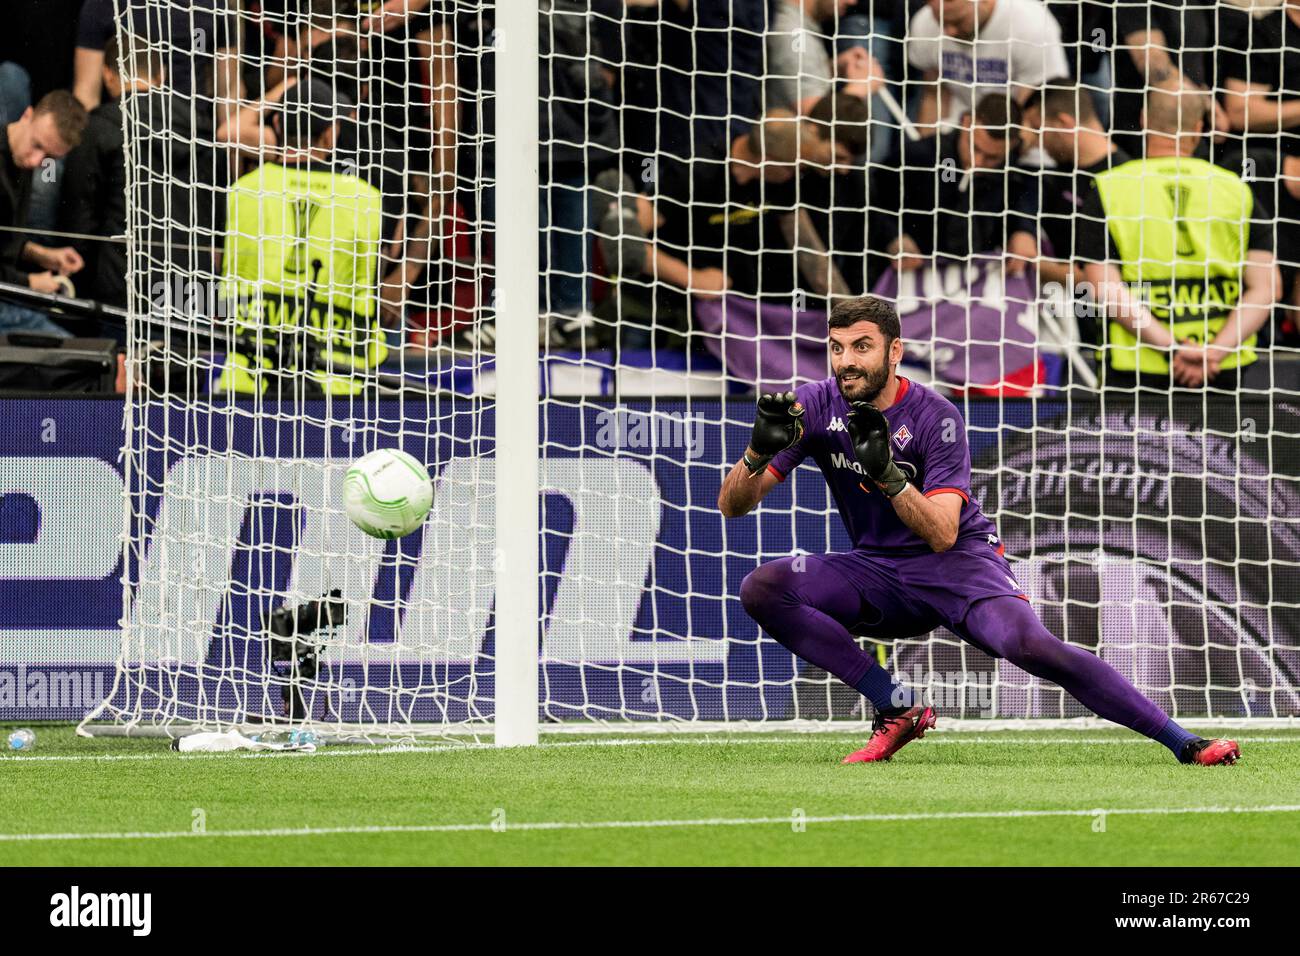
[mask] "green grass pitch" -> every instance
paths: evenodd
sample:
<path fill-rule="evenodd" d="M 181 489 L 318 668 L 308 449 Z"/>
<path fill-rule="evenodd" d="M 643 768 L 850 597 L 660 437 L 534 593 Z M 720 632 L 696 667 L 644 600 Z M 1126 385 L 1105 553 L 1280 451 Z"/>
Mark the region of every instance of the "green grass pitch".
<path fill-rule="evenodd" d="M 838 761 L 865 738 L 836 732 L 805 734 L 643 735 L 633 738 L 546 736 L 538 748 L 505 750 L 431 745 L 395 752 L 335 746 L 314 755 L 178 755 L 161 740 L 79 739 L 68 726 L 37 727 L 38 750 L 0 759 L 0 865 L 430 865 L 535 864 L 766 865 L 1294 865 L 1300 858 L 1300 730 L 1251 729 L 1232 733 L 1242 744 L 1244 760 L 1233 768 L 1178 766 L 1164 748 L 1125 732 L 1060 729 L 994 733 L 939 730 L 908 746 L 889 764 L 842 766 Z"/>

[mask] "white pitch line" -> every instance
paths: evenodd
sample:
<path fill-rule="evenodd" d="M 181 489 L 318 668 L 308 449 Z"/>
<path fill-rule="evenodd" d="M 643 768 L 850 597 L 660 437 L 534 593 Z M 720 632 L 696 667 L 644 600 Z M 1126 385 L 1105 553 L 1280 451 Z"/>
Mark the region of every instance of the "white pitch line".
<path fill-rule="evenodd" d="M 499 749 L 494 744 L 465 742 L 439 745 L 328 746 L 312 754 L 289 751 L 194 753 L 154 752 L 138 754 L 48 754 L 0 755 L 0 763 L 153 761 L 158 760 L 265 759 L 286 759 L 314 757 L 356 757 L 397 754 L 416 754 Z M 675 745 L 718 746 L 860 742 L 866 739 L 866 734 L 821 734 L 792 737 L 682 738 L 663 737 L 540 742 L 536 749 L 596 747 L 629 747 Z M 922 744 L 1091 745 L 1147 745 L 1155 742 L 1137 735 L 1115 738 L 1066 737 L 1040 738 L 1019 738 L 979 737 L 962 734 L 931 734 L 922 740 Z M 1236 735 L 1232 738 L 1241 743 L 1300 743 L 1300 736 L 1248 736 Z"/>
<path fill-rule="evenodd" d="M 849 815 L 679 819 L 618 821 L 542 821 L 498 824 L 488 823 L 283 828 L 196 832 L 189 831 L 0 834 L 0 842 L 35 842 L 101 840 L 157 840 L 195 838 L 262 838 L 324 836 L 358 834 L 495 832 L 688 828 L 836 823 L 917 822 L 941 820 L 1006 819 L 1129 815 L 1247 814 L 1300 812 L 1300 805 L 1269 805 L 1249 807 L 1220 807 L 1094 808 L 1038 810 L 972 811 Z"/>

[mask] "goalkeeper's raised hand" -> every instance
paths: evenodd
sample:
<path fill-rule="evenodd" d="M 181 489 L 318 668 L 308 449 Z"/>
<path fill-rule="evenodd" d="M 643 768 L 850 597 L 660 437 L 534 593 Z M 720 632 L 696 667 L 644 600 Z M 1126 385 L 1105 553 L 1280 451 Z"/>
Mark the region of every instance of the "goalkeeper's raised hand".
<path fill-rule="evenodd" d="M 803 434 L 802 418 L 804 411 L 793 390 L 781 393 L 765 393 L 758 399 L 757 410 L 749 447 L 744 456 L 744 464 L 752 475 L 761 472 L 777 454 L 799 441 Z"/>
<path fill-rule="evenodd" d="M 875 482 L 888 498 L 893 498 L 907 487 L 907 478 L 892 458 L 888 423 L 883 413 L 873 405 L 865 402 L 854 402 L 846 420 L 847 429 L 857 458 L 868 478 Z"/>

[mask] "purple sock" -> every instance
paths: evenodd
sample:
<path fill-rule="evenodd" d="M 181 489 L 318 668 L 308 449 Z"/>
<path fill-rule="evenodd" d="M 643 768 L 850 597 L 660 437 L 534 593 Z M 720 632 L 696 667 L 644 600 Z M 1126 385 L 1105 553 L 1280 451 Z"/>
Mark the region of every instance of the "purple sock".
<path fill-rule="evenodd" d="M 854 686 L 861 693 L 870 701 L 878 712 L 908 708 L 914 705 L 913 692 L 894 681 L 886 668 L 874 663 Z"/>
<path fill-rule="evenodd" d="M 1183 749 L 1187 743 L 1199 739 L 1198 735 L 1192 734 L 1182 728 L 1170 718 L 1164 726 L 1153 738 L 1170 749 L 1177 758 L 1181 759 Z"/>
<path fill-rule="evenodd" d="M 1066 644 L 1049 632 L 1026 601 L 1007 596 L 987 599 L 973 604 L 961 626 L 977 644 L 989 648 L 1030 674 L 1056 683 L 1097 715 L 1172 746 L 1160 736 L 1172 726 L 1179 733 L 1186 733 L 1172 723 L 1164 711 L 1144 695 L 1108 663 L 1081 647 Z"/>

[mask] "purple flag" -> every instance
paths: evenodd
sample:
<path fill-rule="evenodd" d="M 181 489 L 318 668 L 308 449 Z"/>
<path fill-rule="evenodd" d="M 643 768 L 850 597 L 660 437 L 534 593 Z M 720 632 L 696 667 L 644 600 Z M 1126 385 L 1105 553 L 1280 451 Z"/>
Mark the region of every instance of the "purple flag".
<path fill-rule="evenodd" d="M 722 361 L 727 377 L 754 384 L 758 391 L 785 390 L 801 383 L 825 379 L 829 373 L 826 316 L 825 311 L 796 311 L 790 306 L 759 302 L 730 293 L 721 299 L 695 300 L 694 317 L 699 329 L 712 334 L 706 340 L 707 349 Z"/>
<path fill-rule="evenodd" d="M 877 283 L 872 293 L 894 302 L 899 312 L 906 351 L 904 362 L 932 370 L 936 380 L 955 387 L 1012 394 L 1027 392 L 1044 379 L 1043 366 L 1037 351 L 1037 327 L 1036 298 L 1032 274 L 1013 276 L 1004 274 L 1000 260 L 983 260 L 901 272 L 889 268 Z"/>

